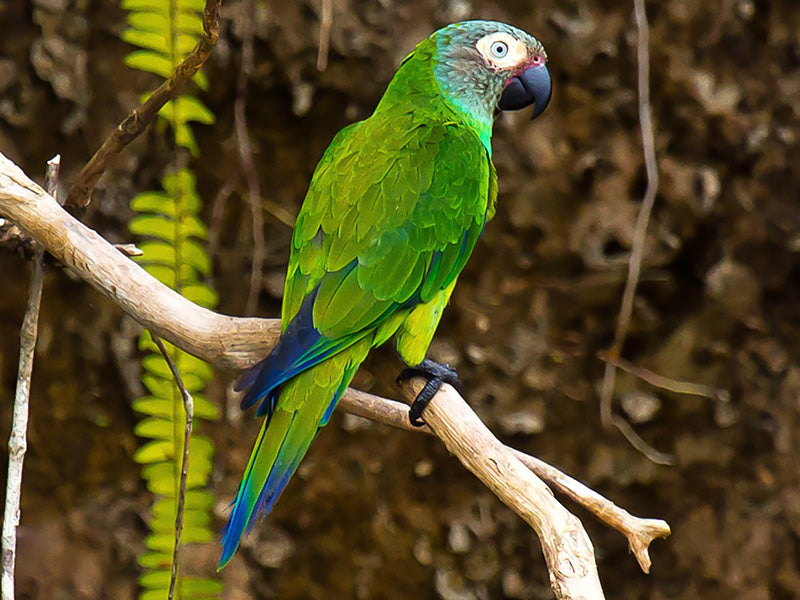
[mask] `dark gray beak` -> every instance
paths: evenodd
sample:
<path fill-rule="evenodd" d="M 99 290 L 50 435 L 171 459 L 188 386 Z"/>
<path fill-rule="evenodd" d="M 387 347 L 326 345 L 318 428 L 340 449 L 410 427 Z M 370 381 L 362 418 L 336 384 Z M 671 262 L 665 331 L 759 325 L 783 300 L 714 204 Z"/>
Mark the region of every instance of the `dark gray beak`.
<path fill-rule="evenodd" d="M 498 107 L 502 110 L 519 110 L 535 103 L 532 119 L 540 115 L 548 106 L 551 96 L 551 80 L 549 72 L 544 64 L 532 66 L 511 79 L 504 90 L 498 103 Z"/>

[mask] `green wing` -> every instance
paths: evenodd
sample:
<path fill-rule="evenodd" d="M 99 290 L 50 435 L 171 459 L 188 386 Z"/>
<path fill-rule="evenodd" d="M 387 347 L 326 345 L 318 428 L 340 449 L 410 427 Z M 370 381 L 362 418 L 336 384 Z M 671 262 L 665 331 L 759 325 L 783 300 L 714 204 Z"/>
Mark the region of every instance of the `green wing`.
<path fill-rule="evenodd" d="M 334 140 L 316 170 L 296 225 L 283 302 L 282 323 L 288 324 L 312 292 L 317 293 L 313 300 L 313 324 L 323 338 L 317 344 L 340 346 L 344 337 L 355 341 L 398 311 L 428 302 L 441 291 L 450 287 L 466 262 L 484 226 L 496 192 L 495 173 L 483 144 L 472 131 L 456 123 L 417 124 L 409 114 L 389 119 L 376 116 L 342 130 Z M 320 356 L 327 354 L 319 347 Z"/>

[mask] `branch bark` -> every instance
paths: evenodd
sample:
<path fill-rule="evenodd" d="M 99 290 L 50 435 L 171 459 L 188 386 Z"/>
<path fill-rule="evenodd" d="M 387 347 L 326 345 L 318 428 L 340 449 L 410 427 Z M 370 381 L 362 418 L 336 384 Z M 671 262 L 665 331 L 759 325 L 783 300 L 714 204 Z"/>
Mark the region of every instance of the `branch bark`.
<path fill-rule="evenodd" d="M 15 165 L 0 153 L 0 214 L 15 222 L 76 274 L 108 297 L 148 329 L 179 347 L 221 368 L 241 369 L 251 365 L 266 355 L 279 336 L 279 321 L 274 319 L 239 318 L 221 315 L 197 306 L 158 282 L 93 231 L 73 218 Z M 649 570 L 648 545 L 653 538 L 669 536 L 669 527 L 665 522 L 634 517 L 593 491 L 541 461 L 504 446 L 489 432 L 455 390 L 446 386 L 436 397 L 424 415 L 432 431 L 445 442 L 450 450 L 496 494 L 531 524 L 540 536 L 548 562 L 554 591 L 558 598 L 603 598 L 590 542 L 580 522 L 557 502 L 538 475 L 583 505 L 626 536 L 643 569 Z M 344 410 L 408 430 L 407 409 L 398 403 L 350 388 L 340 401 Z"/>
<path fill-rule="evenodd" d="M 643 571 L 648 574 L 652 563 L 649 556 L 649 545 L 655 539 L 668 537 L 671 531 L 667 523 L 659 519 L 644 519 L 631 514 L 587 486 L 540 459 L 515 449 L 506 447 L 529 469 L 551 486 L 593 514 L 599 519 L 625 536 L 628 541 L 630 549 Z M 414 427 L 409 422 L 407 405 L 398 402 L 350 388 L 338 404 L 346 412 L 397 428 L 414 432 L 435 435 L 429 427 Z"/>

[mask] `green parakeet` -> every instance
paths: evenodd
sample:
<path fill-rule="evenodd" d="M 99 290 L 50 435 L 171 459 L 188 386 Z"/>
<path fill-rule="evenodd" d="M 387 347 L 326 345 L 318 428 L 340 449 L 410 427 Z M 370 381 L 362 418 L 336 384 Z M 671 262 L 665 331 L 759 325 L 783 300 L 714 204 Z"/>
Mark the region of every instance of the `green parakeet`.
<path fill-rule="evenodd" d="M 317 165 L 294 230 L 282 308 L 282 336 L 267 358 L 243 376 L 237 389 L 247 389 L 242 409 L 258 404 L 257 415 L 265 418 L 235 499 L 222 544 L 220 568 L 232 558 L 244 531 L 271 509 L 320 429 L 327 423 L 339 399 L 370 350 L 395 336 L 399 355 L 409 365 L 421 364 L 453 288 L 488 220 L 493 216 L 497 185 L 490 140 L 495 111 L 519 109 L 534 104 L 534 118 L 544 110 L 550 100 L 550 82 L 543 45 L 527 33 L 506 24 L 486 21 L 470 21 L 449 25 L 422 41 L 400 66 L 371 117 L 340 130 Z"/>

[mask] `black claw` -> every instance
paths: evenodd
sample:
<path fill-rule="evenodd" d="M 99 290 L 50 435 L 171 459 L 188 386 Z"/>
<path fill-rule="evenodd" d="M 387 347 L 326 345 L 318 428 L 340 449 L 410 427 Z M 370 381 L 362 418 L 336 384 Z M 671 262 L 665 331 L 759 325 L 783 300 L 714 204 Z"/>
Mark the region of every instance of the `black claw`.
<path fill-rule="evenodd" d="M 410 407 L 408 415 L 411 425 L 418 427 L 424 426 L 425 422 L 421 419 L 423 412 L 442 385 L 442 380 L 438 377 L 433 377 L 428 380 L 423 388 L 417 396 Z"/>
<path fill-rule="evenodd" d="M 429 359 L 425 359 L 417 366 L 404 369 L 396 378 L 397 383 L 401 383 L 415 377 L 427 377 L 427 382 L 412 404 L 409 410 L 409 420 L 413 426 L 419 427 L 425 424 L 421 418 L 424 410 L 434 396 L 439 390 L 443 382 L 451 385 L 459 390 L 461 386 L 461 382 L 456 371 L 449 366 L 435 362 Z"/>

